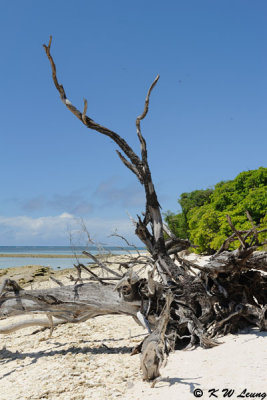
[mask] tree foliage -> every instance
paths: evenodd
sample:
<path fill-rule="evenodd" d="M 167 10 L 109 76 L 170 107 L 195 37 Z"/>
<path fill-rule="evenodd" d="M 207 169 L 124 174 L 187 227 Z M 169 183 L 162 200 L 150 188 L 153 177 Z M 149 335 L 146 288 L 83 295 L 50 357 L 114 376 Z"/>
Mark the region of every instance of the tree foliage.
<path fill-rule="evenodd" d="M 263 228 L 267 228 L 267 218 L 266 214 L 267 206 L 267 168 L 260 167 L 259 169 L 255 170 L 241 172 L 234 180 L 218 182 L 213 189 L 201 190 L 197 190 L 190 193 L 183 193 L 178 201 L 181 206 L 182 212 L 176 215 L 169 212 L 164 216 L 171 230 L 178 236 L 190 239 L 194 244 L 198 245 L 197 252 L 201 253 L 203 252 L 211 254 L 219 248 L 227 237 L 231 234 L 231 230 L 227 222 L 226 215 L 230 216 L 234 224 L 238 230 L 245 230 L 251 228 L 251 223 L 247 220 L 246 211 L 250 213 L 255 224 L 259 225 Z M 233 249 L 236 244 L 232 244 Z"/>
<path fill-rule="evenodd" d="M 206 203 L 209 203 L 210 196 L 214 190 L 211 189 L 204 190 L 197 190 L 190 192 L 182 193 L 178 201 L 181 207 L 182 212 L 177 214 L 172 213 L 174 212 L 168 211 L 165 215 L 165 220 L 172 231 L 178 237 L 185 239 L 189 238 L 188 214 L 191 209 L 196 207 L 200 207 Z"/>

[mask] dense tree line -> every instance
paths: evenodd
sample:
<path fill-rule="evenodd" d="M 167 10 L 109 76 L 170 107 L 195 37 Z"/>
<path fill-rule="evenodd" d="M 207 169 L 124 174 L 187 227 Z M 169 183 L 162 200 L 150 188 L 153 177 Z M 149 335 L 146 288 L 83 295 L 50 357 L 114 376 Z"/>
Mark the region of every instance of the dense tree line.
<path fill-rule="evenodd" d="M 196 251 L 200 253 L 206 253 L 211 254 L 218 250 L 226 238 L 232 233 L 225 215 L 229 215 L 234 224 L 238 230 L 248 230 L 251 226 L 246 215 L 246 211 L 249 212 L 255 224 L 263 228 L 267 228 L 267 168 L 260 167 L 256 170 L 245 171 L 241 173 L 233 180 L 219 182 L 213 189 L 200 190 L 196 190 L 189 193 L 182 193 L 178 201 L 181 207 L 181 212 L 177 214 L 170 212 L 165 213 L 165 219 L 171 229 L 178 237 L 190 239 L 197 247 Z M 235 244 L 231 244 L 232 248 L 234 248 Z"/>

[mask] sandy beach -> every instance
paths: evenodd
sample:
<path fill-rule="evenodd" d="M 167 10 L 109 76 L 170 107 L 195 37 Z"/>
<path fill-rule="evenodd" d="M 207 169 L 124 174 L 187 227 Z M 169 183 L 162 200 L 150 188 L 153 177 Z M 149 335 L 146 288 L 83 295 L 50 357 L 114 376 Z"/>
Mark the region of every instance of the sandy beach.
<path fill-rule="evenodd" d="M 131 350 L 146 334 L 143 328 L 137 325 L 130 316 L 100 316 L 80 324 L 67 324 L 56 327 L 50 339 L 49 330 L 34 332 L 38 329 L 31 327 L 6 335 L 0 335 L 0 377 L 1 383 L 0 400 L 26 400 L 49 399 L 54 400 L 117 399 L 134 400 L 149 399 L 188 400 L 200 397 L 204 399 L 213 398 L 223 399 L 227 388 L 233 399 L 254 397 L 262 399 L 267 398 L 267 382 L 266 378 L 267 356 L 267 332 L 260 332 L 256 330 L 249 330 L 236 335 L 228 335 L 219 341 L 223 344 L 208 350 L 199 348 L 187 351 L 176 351 L 170 355 L 167 365 L 162 371 L 162 380 L 152 388 L 150 384 L 142 381 L 138 355 L 130 356 Z M 24 275 L 37 273 L 31 282 L 25 283 L 26 287 L 40 288 L 55 286 L 54 282 L 48 279 L 50 273 L 47 269 L 43 275 L 38 275 L 38 267 L 19 272 Z M 64 283 L 69 283 L 68 277 L 71 271 L 55 271 Z M 0 327 L 15 320 L 15 318 L 0 321 Z M 13 278 L 18 277 L 19 270 L 8 272 Z M 17 320 L 24 317 L 16 317 Z"/>

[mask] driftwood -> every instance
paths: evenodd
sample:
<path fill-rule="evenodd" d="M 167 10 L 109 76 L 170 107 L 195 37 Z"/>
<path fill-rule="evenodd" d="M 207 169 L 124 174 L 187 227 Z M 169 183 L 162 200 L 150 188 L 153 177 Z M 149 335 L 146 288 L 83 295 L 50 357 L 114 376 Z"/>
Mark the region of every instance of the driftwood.
<path fill-rule="evenodd" d="M 15 289 L 11 281 L 7 281 L 6 285 L 3 289 L 0 295 L 0 319 L 6 318 L 11 316 L 27 314 L 37 314 L 41 313 L 56 319 L 56 324 L 67 322 L 76 323 L 86 321 L 87 319 L 106 314 L 125 314 L 135 317 L 140 308 L 141 301 L 127 302 L 121 297 L 117 291 L 114 291 L 114 285 L 103 286 L 95 282 L 91 282 L 83 284 L 79 284 L 68 286 L 62 286 L 50 289 L 36 290 L 31 290 Z M 6 327 L 0 329 L 0 333 L 8 333 L 10 329 L 14 330 L 24 327 L 37 325 L 50 327 L 53 319 L 46 320 L 35 320 L 22 322 L 12 328 Z"/>
<path fill-rule="evenodd" d="M 48 45 L 43 46 L 51 65 L 53 82 L 64 104 L 86 127 L 105 135 L 112 139 L 121 148 L 117 153 L 124 165 L 134 173 L 144 188 L 146 197 L 145 212 L 135 220 L 135 232 L 147 249 L 149 256 L 138 255 L 120 263 L 115 272 L 108 261 L 99 260 L 89 253 L 84 253 L 97 263 L 106 276 L 101 276 L 82 264 L 76 265 L 78 279 L 71 277 L 75 284 L 71 286 L 62 286 L 60 281 L 57 288 L 42 290 L 23 290 L 15 282 L 7 280 L 2 283 L 0 290 L 0 319 L 16 315 L 37 313 L 46 314 L 43 319 L 22 322 L 1 328 L 0 333 L 7 333 L 23 327 L 37 325 L 50 327 L 51 333 L 55 325 L 68 322 L 77 323 L 99 315 L 120 313 L 130 315 L 148 331 L 148 335 L 139 345 L 134 348 L 132 354 L 141 353 L 141 367 L 143 374 L 143 379 L 156 381 L 160 374 L 159 368 L 170 351 L 197 345 L 207 348 L 217 345 L 217 338 L 231 332 L 235 332 L 247 326 L 254 326 L 261 330 L 267 330 L 267 254 L 256 250 L 265 243 L 259 243 L 258 230 L 249 214 L 247 216 L 251 223 L 251 229 L 247 231 L 237 231 L 228 216 L 228 221 L 233 233 L 223 244 L 219 251 L 203 266 L 195 264 L 183 257 L 180 252 L 194 245 L 188 241 L 175 237 L 163 223 L 160 208 L 147 159 L 147 149 L 145 140 L 141 132 L 141 121 L 147 116 L 151 92 L 160 78 L 157 76 L 148 91 L 143 112 L 136 120 L 137 135 L 141 145 L 140 158 L 120 135 L 97 123 L 87 116 L 87 100 L 84 101 L 84 108 L 81 112 L 68 100 L 63 86 L 58 83 L 55 64 L 50 52 L 52 36 Z M 137 269 L 147 267 L 147 276 L 141 279 Z M 236 240 L 241 244 L 237 250 L 229 251 L 229 247 Z M 82 278 L 82 271 L 89 273 L 90 278 Z M 91 279 L 90 283 L 83 283 L 87 279 Z"/>

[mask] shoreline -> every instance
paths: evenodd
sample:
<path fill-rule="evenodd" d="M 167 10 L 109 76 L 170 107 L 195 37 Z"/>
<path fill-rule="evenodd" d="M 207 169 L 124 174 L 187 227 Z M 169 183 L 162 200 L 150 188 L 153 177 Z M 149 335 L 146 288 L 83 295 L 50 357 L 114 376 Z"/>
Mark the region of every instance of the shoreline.
<path fill-rule="evenodd" d="M 77 256 L 80 258 L 90 258 L 86 255 L 81 253 L 77 254 L 54 254 L 48 253 L 50 254 L 38 253 L 0 253 L 0 258 L 74 258 Z M 125 253 L 118 253 L 118 254 L 110 252 L 111 253 L 99 253 L 93 254 L 94 256 L 98 258 L 105 257 L 114 257 L 123 256 L 128 254 L 126 250 Z M 140 254 L 144 255 L 148 252 L 145 250 L 139 250 Z M 132 255 L 134 255 L 136 251 L 134 250 L 130 250 L 133 251 Z"/>
<path fill-rule="evenodd" d="M 76 275 L 77 271 L 74 265 L 63 268 L 58 268 L 56 269 L 50 266 L 46 266 L 41 264 L 42 263 L 38 264 L 38 260 L 36 259 L 33 264 L 30 264 L 18 266 L 13 266 L 0 268 L 0 286 L 2 281 L 2 280 L 7 278 L 15 280 L 19 283 L 20 286 L 25 287 L 30 284 L 43 281 L 50 281 L 50 276 L 59 277 L 70 275 Z M 116 269 L 118 262 L 124 261 L 125 257 L 123 254 L 117 255 L 112 254 L 108 255 L 101 255 L 97 254 L 96 257 L 100 259 L 104 256 L 108 256 L 109 260 L 113 262 L 113 268 Z M 88 261 L 90 262 L 85 262 L 85 264 L 90 264 L 90 268 L 93 268 L 97 270 L 101 268 L 96 264 L 98 263 Z M 67 258 L 73 258 L 76 256 L 66 257 Z M 84 257 L 89 259 L 85 254 Z M 61 258 L 56 256 L 55 258 Z"/>
<path fill-rule="evenodd" d="M 75 258 L 75 254 L 38 254 L 28 253 L 30 254 L 22 253 L 0 253 L 0 258 Z M 79 254 L 79 258 L 87 258 L 89 257 L 83 254 Z"/>

